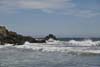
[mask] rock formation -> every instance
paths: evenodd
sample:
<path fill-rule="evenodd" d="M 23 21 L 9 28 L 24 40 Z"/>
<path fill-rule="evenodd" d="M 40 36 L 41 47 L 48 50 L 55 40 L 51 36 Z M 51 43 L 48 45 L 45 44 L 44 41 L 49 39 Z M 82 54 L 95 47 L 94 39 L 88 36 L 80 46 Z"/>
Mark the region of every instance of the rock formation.
<path fill-rule="evenodd" d="M 0 26 L 0 36 L 5 36 L 3 37 L 7 36 L 8 32 L 8 31 L 4 26 Z"/>
<path fill-rule="evenodd" d="M 31 43 L 44 43 L 45 42 L 44 38 L 43 40 L 37 40 L 34 38 L 30 36 L 25 36 L 15 33 L 17 32 L 9 31 L 5 28 L 7 27 L 1 26 L 0 27 L 0 45 L 3 45 L 8 43 L 8 44 L 21 45 L 25 43 L 27 41 Z"/>
<path fill-rule="evenodd" d="M 45 37 L 45 40 L 47 40 L 51 38 L 55 40 L 57 40 L 57 39 L 53 34 L 49 34 L 49 35 Z"/>
<path fill-rule="evenodd" d="M 0 45 L 8 44 L 21 45 L 22 45 L 27 41 L 31 43 L 45 43 L 47 39 L 48 40 L 50 38 L 54 39 L 54 40 L 58 39 L 52 34 L 49 34 L 49 35 L 42 39 L 38 39 L 38 40 L 30 36 L 25 36 L 18 34 L 15 32 L 7 30 L 6 27 L 2 26 L 0 26 Z"/>

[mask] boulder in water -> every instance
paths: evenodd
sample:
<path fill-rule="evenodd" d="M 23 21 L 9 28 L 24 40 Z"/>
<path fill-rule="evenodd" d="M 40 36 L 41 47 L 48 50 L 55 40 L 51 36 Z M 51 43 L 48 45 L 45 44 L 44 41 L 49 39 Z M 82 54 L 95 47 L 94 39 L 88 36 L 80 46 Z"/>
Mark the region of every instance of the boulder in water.
<path fill-rule="evenodd" d="M 45 37 L 45 40 L 54 39 L 52 40 L 57 40 L 56 36 L 52 35 L 54 34 L 49 34 L 49 35 Z"/>

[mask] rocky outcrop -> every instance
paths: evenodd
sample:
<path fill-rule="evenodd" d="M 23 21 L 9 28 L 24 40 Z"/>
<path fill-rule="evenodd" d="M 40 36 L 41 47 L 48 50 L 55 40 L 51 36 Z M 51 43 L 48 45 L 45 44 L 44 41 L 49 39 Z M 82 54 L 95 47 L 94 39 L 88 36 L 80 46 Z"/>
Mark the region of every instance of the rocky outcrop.
<path fill-rule="evenodd" d="M 1 26 L 0 27 L 0 44 L 3 45 L 7 43 L 10 44 L 18 45 L 22 45 L 23 44 L 27 41 L 31 43 L 45 43 L 45 40 L 44 39 L 40 40 L 36 40 L 36 39 L 30 36 L 25 36 L 15 33 L 17 32 L 9 31 L 5 28 L 7 27 Z"/>
<path fill-rule="evenodd" d="M 10 31 L 7 29 L 5 28 L 7 27 L 1 26 L 0 27 L 0 45 L 8 44 L 21 45 L 22 45 L 27 41 L 31 43 L 45 43 L 46 41 L 47 40 L 51 38 L 55 40 L 57 40 L 57 39 L 53 34 L 49 34 L 49 35 L 42 39 L 36 39 L 30 36 L 25 36 L 15 33 L 17 32 Z"/>
<path fill-rule="evenodd" d="M 8 29 L 7 31 L 6 27 L 2 26 L 0 26 L 0 36 L 6 37 L 8 33 Z"/>
<path fill-rule="evenodd" d="M 49 40 L 50 38 L 54 40 L 57 40 L 56 36 L 52 35 L 54 34 L 50 34 L 44 38 L 46 39 L 44 40 Z"/>

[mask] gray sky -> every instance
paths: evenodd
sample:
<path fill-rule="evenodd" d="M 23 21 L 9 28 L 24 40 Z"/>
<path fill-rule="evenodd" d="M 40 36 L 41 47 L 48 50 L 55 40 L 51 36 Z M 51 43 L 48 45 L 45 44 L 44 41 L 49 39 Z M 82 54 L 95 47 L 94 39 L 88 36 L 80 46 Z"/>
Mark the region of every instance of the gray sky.
<path fill-rule="evenodd" d="M 30 35 L 34 36 L 39 35 L 48 35 L 46 34 L 52 33 L 56 35 L 63 36 L 95 36 L 100 37 L 100 0 L 0 0 L 0 25 L 2 25 L 7 26 L 9 30 L 12 30 L 25 35 Z"/>

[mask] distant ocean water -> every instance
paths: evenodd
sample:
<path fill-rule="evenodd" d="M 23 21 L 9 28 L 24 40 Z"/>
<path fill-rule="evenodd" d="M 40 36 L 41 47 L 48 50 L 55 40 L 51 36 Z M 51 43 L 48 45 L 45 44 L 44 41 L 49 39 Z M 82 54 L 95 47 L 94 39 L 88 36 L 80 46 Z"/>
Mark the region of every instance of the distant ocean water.
<path fill-rule="evenodd" d="M 93 41 L 100 41 L 100 38 L 95 38 L 97 37 L 93 38 L 92 37 L 90 38 L 85 38 L 79 37 L 81 38 L 78 37 L 74 38 L 76 37 L 72 38 L 74 37 L 70 38 L 72 37 L 69 37 L 65 38 L 58 38 L 59 40 L 64 41 L 68 41 L 73 40 L 80 41 L 89 39 Z"/>
<path fill-rule="evenodd" d="M 96 38 L 96 39 L 92 40 L 94 39 L 87 39 L 81 38 L 83 39 L 77 38 L 59 38 L 61 39 L 53 42 L 41 43 L 30 43 L 26 42 L 24 45 L 20 45 L 12 46 L 11 44 L 7 44 L 3 46 L 1 44 L 0 47 L 0 67 L 100 67 L 100 40 Z"/>

